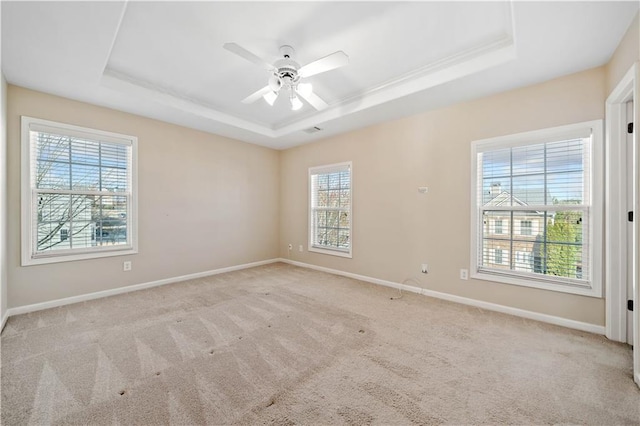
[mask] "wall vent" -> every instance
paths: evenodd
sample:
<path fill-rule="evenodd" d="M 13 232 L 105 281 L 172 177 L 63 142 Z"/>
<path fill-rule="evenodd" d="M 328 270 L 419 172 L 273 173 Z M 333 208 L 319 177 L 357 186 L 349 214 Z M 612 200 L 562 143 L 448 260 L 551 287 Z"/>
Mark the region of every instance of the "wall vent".
<path fill-rule="evenodd" d="M 324 130 L 319 127 L 315 126 L 307 129 L 304 129 L 304 132 L 309 133 L 309 134 L 318 132 Z"/>

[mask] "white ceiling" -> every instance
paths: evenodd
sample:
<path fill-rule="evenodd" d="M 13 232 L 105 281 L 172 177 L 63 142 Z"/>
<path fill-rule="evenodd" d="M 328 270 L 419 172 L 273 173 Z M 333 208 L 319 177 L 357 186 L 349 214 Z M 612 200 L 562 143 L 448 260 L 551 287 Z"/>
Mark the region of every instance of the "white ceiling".
<path fill-rule="evenodd" d="M 638 10 L 638 2 L 180 2 L 2 2 L 2 70 L 8 83 L 158 119 L 278 149 L 290 147 L 372 124 L 558 77 L 607 63 Z M 292 111 L 282 95 L 271 108 L 263 99 L 248 105 L 239 101 L 267 84 L 269 72 L 222 48 L 225 42 L 235 42 L 272 64 L 279 56 L 279 46 L 287 44 L 296 48 L 296 60 L 302 65 L 342 49 L 350 58 L 347 66 L 308 78 L 317 94 L 330 105 L 326 110 L 318 111 L 306 104 L 301 110 Z M 324 130 L 310 135 L 302 130 L 317 126 Z"/>

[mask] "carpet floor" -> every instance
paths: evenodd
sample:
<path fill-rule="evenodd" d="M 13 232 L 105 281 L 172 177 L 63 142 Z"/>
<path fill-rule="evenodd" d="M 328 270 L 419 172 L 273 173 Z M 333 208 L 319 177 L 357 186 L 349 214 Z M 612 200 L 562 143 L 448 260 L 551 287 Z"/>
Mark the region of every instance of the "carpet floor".
<path fill-rule="evenodd" d="M 595 335 L 412 294 L 396 299 L 399 291 L 337 276 L 278 263 L 12 317 L 1 335 L 1 419 L 3 425 L 88 424 L 155 425 L 250 424 L 640 424 L 640 391 L 632 380 L 632 353 L 629 347 Z"/>

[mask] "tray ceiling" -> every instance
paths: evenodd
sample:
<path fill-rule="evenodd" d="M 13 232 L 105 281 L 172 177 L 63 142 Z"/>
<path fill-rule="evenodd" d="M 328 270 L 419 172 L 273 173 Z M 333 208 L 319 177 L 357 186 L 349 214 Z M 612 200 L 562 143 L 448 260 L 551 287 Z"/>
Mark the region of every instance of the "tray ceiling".
<path fill-rule="evenodd" d="M 155 118 L 275 148 L 285 148 L 388 119 L 532 83 L 606 63 L 638 9 L 637 2 L 510 3 L 506 2 L 59 2 L 2 2 L 2 70 L 10 83 Z M 313 84 L 313 91 L 329 104 L 328 109 L 317 111 L 305 103 L 301 110 L 292 111 L 286 97 L 281 95 L 272 107 L 261 99 L 249 106 L 240 100 L 266 85 L 269 72 L 222 48 L 226 42 L 236 42 L 271 64 L 279 58 L 279 46 L 286 44 L 296 48 L 295 60 L 302 65 L 341 49 L 349 56 L 349 65 L 304 80 Z M 302 131 L 314 126 L 324 129 L 312 134 Z"/>

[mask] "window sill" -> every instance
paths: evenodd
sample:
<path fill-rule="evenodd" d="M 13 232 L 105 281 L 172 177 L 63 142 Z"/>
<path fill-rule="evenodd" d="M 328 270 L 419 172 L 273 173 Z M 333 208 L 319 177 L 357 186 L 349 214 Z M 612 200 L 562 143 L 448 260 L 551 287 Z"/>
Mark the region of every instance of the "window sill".
<path fill-rule="evenodd" d="M 331 255 L 339 257 L 352 258 L 351 248 L 347 251 L 335 250 L 321 248 L 313 246 L 309 246 L 308 249 L 309 252 L 312 252 L 324 254 Z"/>
<path fill-rule="evenodd" d="M 474 279 L 497 282 L 506 284 L 515 285 L 559 292 L 574 294 L 598 298 L 602 298 L 602 290 L 592 282 L 590 287 L 568 284 L 556 283 L 540 279 L 515 276 L 497 273 L 491 273 L 483 271 L 477 271 L 470 274 L 470 278 Z"/>
<path fill-rule="evenodd" d="M 69 254 L 58 254 L 47 256 L 43 256 L 33 257 L 29 256 L 22 259 L 22 266 L 28 266 L 74 261 L 85 260 L 108 257 L 138 254 L 138 250 L 130 247 L 121 248 L 122 249 L 107 250 L 96 252 L 88 252 Z"/>

